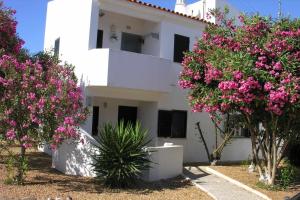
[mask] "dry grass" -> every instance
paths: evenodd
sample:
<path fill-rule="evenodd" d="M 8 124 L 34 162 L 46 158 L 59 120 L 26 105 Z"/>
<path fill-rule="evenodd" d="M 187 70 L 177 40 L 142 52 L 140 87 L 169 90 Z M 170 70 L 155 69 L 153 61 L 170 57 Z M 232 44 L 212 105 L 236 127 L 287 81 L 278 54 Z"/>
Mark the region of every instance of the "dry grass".
<path fill-rule="evenodd" d="M 95 179 L 79 177 L 65 175 L 51 168 L 51 158 L 43 153 L 35 152 L 29 152 L 28 155 L 30 159 L 30 170 L 27 176 L 25 186 L 5 185 L 4 181 L 6 177 L 6 171 L 4 163 L 0 161 L 0 200 L 4 199 L 6 200 L 30 198 L 31 199 L 45 199 L 58 197 L 65 199 L 69 196 L 77 200 L 85 200 L 83 199 L 91 200 L 95 199 L 99 200 L 103 199 L 108 200 L 156 200 L 160 199 L 169 200 L 179 199 L 186 200 L 190 199 L 195 200 L 199 199 L 204 200 L 212 199 L 211 198 L 195 187 L 191 185 L 191 183 L 181 178 L 172 179 L 159 182 L 149 183 L 141 182 L 131 189 L 113 190 L 109 189 L 102 185 L 93 181 Z"/>
<path fill-rule="evenodd" d="M 247 166 L 236 165 L 234 166 L 211 166 L 212 169 L 216 170 L 225 175 L 230 177 L 255 189 L 265 194 L 269 197 L 274 200 L 281 200 L 285 198 L 286 197 L 291 197 L 295 195 L 300 192 L 300 182 L 296 183 L 293 187 L 289 188 L 285 191 L 272 191 L 259 188 L 256 184 L 257 184 L 259 176 L 258 173 L 249 174 Z"/>

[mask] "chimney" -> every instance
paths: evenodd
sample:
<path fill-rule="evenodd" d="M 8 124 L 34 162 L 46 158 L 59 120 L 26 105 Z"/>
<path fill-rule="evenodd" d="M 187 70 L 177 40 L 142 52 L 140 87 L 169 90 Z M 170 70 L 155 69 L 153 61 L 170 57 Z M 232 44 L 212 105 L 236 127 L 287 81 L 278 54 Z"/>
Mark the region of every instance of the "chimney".
<path fill-rule="evenodd" d="M 176 12 L 184 14 L 188 13 L 187 12 L 185 0 L 176 0 L 175 11 Z"/>

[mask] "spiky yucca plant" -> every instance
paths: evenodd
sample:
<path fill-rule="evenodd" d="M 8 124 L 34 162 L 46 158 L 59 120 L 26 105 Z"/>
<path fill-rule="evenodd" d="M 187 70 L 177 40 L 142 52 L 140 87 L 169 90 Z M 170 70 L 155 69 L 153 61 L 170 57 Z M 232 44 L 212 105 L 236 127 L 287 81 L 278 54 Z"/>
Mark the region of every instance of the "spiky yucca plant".
<path fill-rule="evenodd" d="M 97 175 L 97 179 L 104 180 L 105 184 L 111 187 L 125 187 L 129 186 L 132 182 L 138 179 L 142 171 L 149 169 L 150 161 L 148 157 L 148 153 L 145 149 L 145 146 L 151 141 L 147 139 L 147 131 L 141 129 L 140 123 L 136 123 L 133 127 L 129 122 L 126 126 L 123 121 L 118 124 L 119 125 L 113 126 L 110 124 L 106 124 L 101 130 L 97 139 L 99 145 L 96 146 L 99 151 L 96 155 L 93 156 L 94 160 L 94 169 Z"/>

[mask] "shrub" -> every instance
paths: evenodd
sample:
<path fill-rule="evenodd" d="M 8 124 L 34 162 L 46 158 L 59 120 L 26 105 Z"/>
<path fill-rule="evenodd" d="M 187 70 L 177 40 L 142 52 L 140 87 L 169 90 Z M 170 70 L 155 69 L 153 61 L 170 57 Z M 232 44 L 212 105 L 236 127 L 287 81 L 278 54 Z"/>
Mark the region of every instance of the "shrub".
<path fill-rule="evenodd" d="M 296 175 L 296 168 L 288 161 L 286 161 L 284 166 L 281 166 L 283 167 L 279 169 L 278 180 L 283 189 L 285 189 L 291 185 L 295 179 Z"/>
<path fill-rule="evenodd" d="M 98 150 L 97 154 L 93 155 L 94 161 L 94 169 L 97 175 L 97 179 L 104 180 L 105 184 L 111 187 L 127 187 L 136 180 L 137 180 L 143 170 L 149 169 L 150 161 L 148 157 L 148 153 L 144 147 L 150 142 L 147 138 L 147 131 L 142 130 L 140 125 L 138 122 L 134 127 L 130 124 L 125 125 L 124 122 L 120 122 L 117 126 L 114 127 L 110 124 L 106 124 L 101 130 L 97 139 L 99 145 L 95 146 Z"/>
<path fill-rule="evenodd" d="M 299 138 L 300 90 L 300 45 L 300 20 L 281 19 L 277 21 L 257 15 L 251 16 L 240 16 L 237 27 L 234 20 L 226 16 L 227 12 L 223 13 L 219 9 L 213 12 L 220 26 L 208 25 L 199 40 L 194 46 L 193 50 L 185 53 L 185 57 L 182 63 L 183 66 L 178 84 L 189 92 L 188 99 L 194 112 L 208 112 L 214 120 L 221 124 L 224 118 L 217 117 L 221 114 L 239 113 L 242 124 L 250 131 L 253 157 L 260 176 L 260 180 L 270 185 L 274 185 L 278 167 L 289 142 Z M 264 148 L 264 146 L 272 146 L 272 148 Z M 276 158 L 271 159 L 274 154 Z"/>

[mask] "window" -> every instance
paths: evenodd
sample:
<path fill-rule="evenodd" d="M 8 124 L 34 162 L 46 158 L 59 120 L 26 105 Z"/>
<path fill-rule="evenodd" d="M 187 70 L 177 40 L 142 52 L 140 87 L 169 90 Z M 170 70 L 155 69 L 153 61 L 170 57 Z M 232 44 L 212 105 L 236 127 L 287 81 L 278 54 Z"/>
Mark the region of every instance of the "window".
<path fill-rule="evenodd" d="M 189 50 L 190 38 L 188 37 L 183 36 L 176 34 L 175 33 L 174 40 L 174 54 L 173 61 L 176 62 L 181 63 L 183 60 L 184 56 L 184 52 L 188 51 Z"/>
<path fill-rule="evenodd" d="M 252 135 L 251 134 L 248 128 L 239 127 L 235 127 L 233 128 L 234 130 L 234 135 L 232 136 L 237 137 L 243 137 L 248 138 Z"/>
<path fill-rule="evenodd" d="M 97 37 L 97 43 L 96 48 L 103 48 L 103 30 L 98 30 Z"/>
<path fill-rule="evenodd" d="M 92 135 L 98 135 L 98 131 L 100 130 L 98 130 L 99 124 L 99 108 L 98 106 L 94 106 L 93 109 L 92 124 Z"/>
<path fill-rule="evenodd" d="M 59 57 L 60 42 L 60 38 L 59 38 L 55 40 L 54 49 L 54 55 L 58 57 Z"/>
<path fill-rule="evenodd" d="M 187 111 L 182 111 L 174 110 L 172 111 L 160 110 L 158 114 L 158 137 L 162 137 L 181 138 L 186 138 L 187 118 Z"/>
<path fill-rule="evenodd" d="M 242 117 L 241 114 L 231 114 L 229 120 L 229 122 L 228 127 L 229 131 L 233 131 L 233 136 L 236 137 L 243 137 L 248 138 L 252 135 L 251 134 L 249 130 L 249 129 L 244 126 L 240 119 Z"/>
<path fill-rule="evenodd" d="M 118 122 L 122 121 L 123 120 L 125 125 L 127 125 L 128 123 L 132 123 L 130 124 L 135 125 L 137 120 L 137 107 L 121 106 L 119 106 L 118 111 Z"/>
<path fill-rule="evenodd" d="M 134 34 L 128 33 L 124 33 L 123 31 L 122 35 L 121 46 L 121 50 L 132 52 L 139 53 L 141 53 L 142 46 L 143 40 L 142 36 Z"/>
<path fill-rule="evenodd" d="M 172 113 L 171 111 L 167 111 L 161 110 L 159 111 L 158 120 L 158 136 L 161 137 L 170 137 L 171 135 L 172 117 Z"/>

